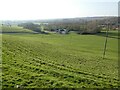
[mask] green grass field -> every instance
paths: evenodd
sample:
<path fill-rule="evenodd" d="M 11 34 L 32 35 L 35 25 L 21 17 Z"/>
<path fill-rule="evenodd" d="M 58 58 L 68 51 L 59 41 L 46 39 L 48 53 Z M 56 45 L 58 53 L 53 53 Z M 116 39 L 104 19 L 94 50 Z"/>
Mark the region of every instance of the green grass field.
<path fill-rule="evenodd" d="M 25 34 L 21 33 L 17 34 L 17 33 L 12 34 L 6 33 L 8 34 L 2 34 L 2 80 L 3 82 L 2 87 L 5 88 L 15 87 L 17 85 L 21 85 L 25 88 L 62 88 L 64 87 L 71 88 L 114 88 L 119 86 L 118 83 L 119 82 L 118 77 L 118 39 L 116 38 L 112 38 L 113 37 L 108 38 L 107 49 L 105 59 L 102 58 L 104 46 L 105 36 L 104 38 L 104 33 L 97 35 L 86 35 L 70 34 L 66 35 L 54 34 L 31 34 L 27 33 Z M 110 35 L 112 36 L 113 35 L 117 37 L 116 31 L 112 31 Z M 5 28 L 2 29 L 5 30 Z"/>
<path fill-rule="evenodd" d="M 6 26 L 2 26 L 3 31 L 2 29 L 0 32 L 5 33 L 33 33 L 33 31 L 28 29 L 23 29 L 25 28 L 20 27 L 13 25 L 15 26 L 10 27 Z"/>

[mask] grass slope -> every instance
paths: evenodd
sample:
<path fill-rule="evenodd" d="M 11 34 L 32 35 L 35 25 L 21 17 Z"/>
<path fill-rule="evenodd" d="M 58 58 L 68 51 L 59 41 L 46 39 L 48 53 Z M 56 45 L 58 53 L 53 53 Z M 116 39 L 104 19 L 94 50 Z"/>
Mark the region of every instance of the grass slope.
<path fill-rule="evenodd" d="M 27 29 L 23 29 L 22 27 L 14 26 L 9 27 L 7 26 L 0 26 L 2 27 L 2 31 L 0 31 L 0 32 L 5 33 L 33 33 L 34 31 Z"/>
<path fill-rule="evenodd" d="M 81 35 L 71 34 L 67 35 L 51 34 L 47 35 L 41 34 L 3 34 L 2 37 L 3 38 L 2 43 L 3 44 L 2 51 L 2 55 L 3 59 L 2 63 L 3 67 L 3 72 L 2 76 L 3 84 L 3 88 L 9 87 L 13 87 L 17 85 L 21 85 L 25 88 L 57 88 L 66 87 L 71 88 L 69 87 L 80 88 L 104 88 L 102 87 L 110 88 L 117 87 L 119 82 L 118 77 L 118 54 L 117 56 L 118 50 L 118 39 L 114 38 L 108 38 L 106 57 L 103 61 L 102 57 L 103 49 L 104 45 L 105 37 L 103 37 L 95 35 Z"/>

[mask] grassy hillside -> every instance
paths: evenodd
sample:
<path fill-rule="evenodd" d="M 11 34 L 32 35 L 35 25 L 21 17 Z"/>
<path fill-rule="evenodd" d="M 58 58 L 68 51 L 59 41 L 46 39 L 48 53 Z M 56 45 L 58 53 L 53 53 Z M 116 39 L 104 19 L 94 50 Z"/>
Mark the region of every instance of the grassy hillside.
<path fill-rule="evenodd" d="M 5 33 L 33 33 L 34 31 L 27 29 L 23 29 L 22 27 L 14 26 L 9 27 L 7 26 L 2 26 L 2 31 L 0 31 L 0 32 Z"/>
<path fill-rule="evenodd" d="M 108 88 L 117 87 L 118 85 L 118 39 L 116 38 L 108 38 L 107 50 L 105 59 L 102 59 L 103 50 L 105 38 L 104 36 L 94 35 L 84 35 L 70 34 L 66 35 L 52 34 L 47 35 L 41 34 L 31 34 L 27 33 L 29 34 L 3 34 L 2 37 L 2 56 L 3 74 L 2 78 L 3 82 L 3 88 L 10 87 L 14 87 L 17 85 L 21 85 L 25 88 L 57 88 L 66 87 L 71 88 L 69 87 L 80 88 L 101 88 L 105 87 Z"/>
<path fill-rule="evenodd" d="M 120 39 L 120 37 L 118 37 L 118 33 L 120 32 L 113 30 L 115 31 L 108 31 L 108 36 L 109 38 L 113 38 Z M 104 36 L 105 38 L 106 34 L 106 30 L 105 30 L 100 33 L 96 35 L 103 36 Z"/>

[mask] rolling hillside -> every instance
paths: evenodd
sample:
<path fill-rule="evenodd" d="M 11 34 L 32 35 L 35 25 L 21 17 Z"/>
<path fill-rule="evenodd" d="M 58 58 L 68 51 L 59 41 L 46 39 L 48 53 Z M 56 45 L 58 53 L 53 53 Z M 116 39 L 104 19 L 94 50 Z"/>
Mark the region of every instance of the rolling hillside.
<path fill-rule="evenodd" d="M 2 31 L 0 31 L 0 32 L 5 33 L 34 33 L 34 31 L 27 29 L 23 29 L 22 27 L 14 26 L 2 26 Z"/>
<path fill-rule="evenodd" d="M 105 59 L 102 58 L 103 51 L 105 38 L 104 35 L 80 35 L 74 34 L 72 33 L 67 35 L 53 34 L 47 34 L 49 35 L 41 34 L 34 34 L 30 33 L 22 34 L 15 34 L 17 33 L 11 34 L 7 33 L 2 35 L 2 69 L 3 73 L 2 74 L 3 88 L 17 87 L 16 86 L 16 85 L 20 85 L 24 88 L 64 88 L 62 87 L 72 88 L 114 88 L 119 86 L 118 83 L 119 82 L 118 77 L 118 39 L 116 38 L 108 38 L 107 50 Z M 6 32 L 9 30 L 13 31 L 18 29 L 12 29 L 14 28 L 9 29 L 5 28 Z M 18 28 L 19 32 L 24 31 L 22 28 Z M 115 33 L 117 32 L 113 32 L 111 33 Z"/>

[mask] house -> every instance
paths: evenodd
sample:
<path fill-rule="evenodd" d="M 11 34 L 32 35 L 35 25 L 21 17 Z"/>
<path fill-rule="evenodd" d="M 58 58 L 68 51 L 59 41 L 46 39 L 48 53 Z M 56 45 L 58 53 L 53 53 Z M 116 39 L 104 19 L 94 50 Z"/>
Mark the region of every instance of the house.
<path fill-rule="evenodd" d="M 56 33 L 63 34 L 68 34 L 68 30 L 66 29 L 56 29 L 56 31 L 55 29 Z"/>

